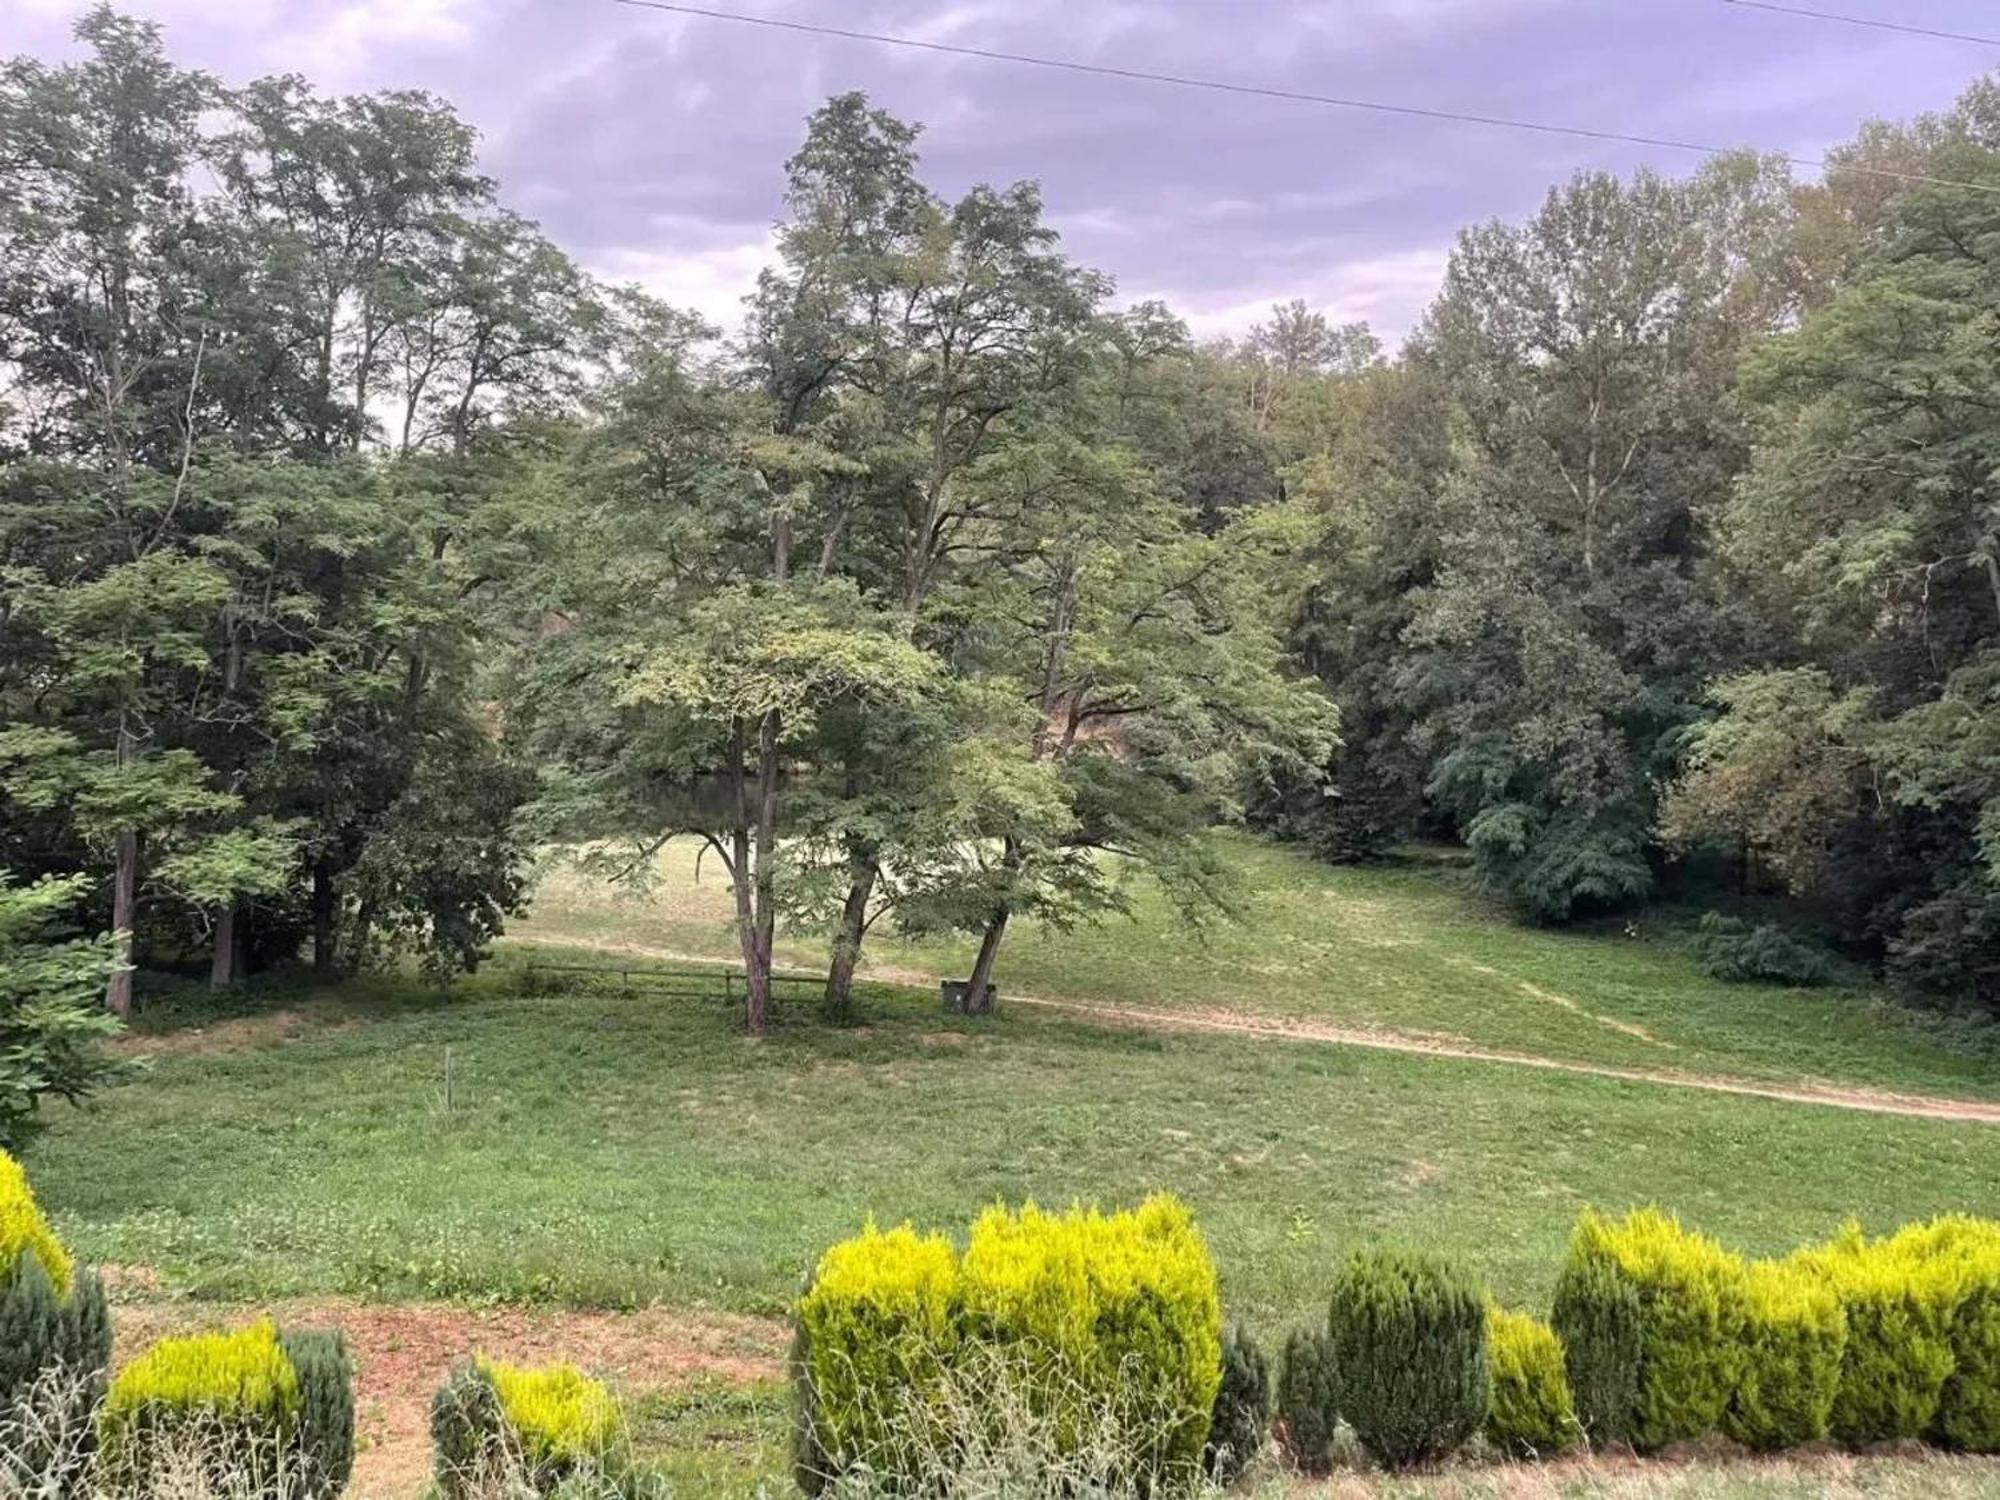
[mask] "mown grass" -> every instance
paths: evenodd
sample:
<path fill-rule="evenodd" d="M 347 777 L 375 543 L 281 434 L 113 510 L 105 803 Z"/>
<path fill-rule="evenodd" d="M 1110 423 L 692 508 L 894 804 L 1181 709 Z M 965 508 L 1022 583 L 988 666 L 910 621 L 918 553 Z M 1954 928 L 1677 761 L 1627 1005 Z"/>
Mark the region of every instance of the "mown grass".
<path fill-rule="evenodd" d="M 1775 1080 L 1803 1079 L 2000 1099 L 2000 1048 L 1992 1031 L 1912 1011 L 1863 986 L 1808 990 L 1722 984 L 1702 975 L 1679 947 L 1652 934 L 1539 930 L 1511 922 L 1438 867 L 1416 864 L 1334 869 L 1248 835 L 1216 836 L 1238 879 L 1239 919 L 1189 928 L 1141 871 L 1127 881 L 1133 916 L 1064 934 L 1022 924 L 1010 933 L 998 974 L 1003 993 L 1296 1017 L 1466 1041 L 1478 1046 L 1628 1068 L 1685 1070 Z M 639 896 L 566 868 L 553 869 L 520 936 L 733 958 L 726 889 L 710 866 L 697 881 L 694 845 L 682 843 L 662 854 L 651 889 Z M 901 977 L 963 975 L 971 962 L 968 942 L 901 942 L 885 930 L 872 937 L 863 962 Z M 826 943 L 815 934 L 795 934 L 781 943 L 786 963 L 823 967 Z"/>

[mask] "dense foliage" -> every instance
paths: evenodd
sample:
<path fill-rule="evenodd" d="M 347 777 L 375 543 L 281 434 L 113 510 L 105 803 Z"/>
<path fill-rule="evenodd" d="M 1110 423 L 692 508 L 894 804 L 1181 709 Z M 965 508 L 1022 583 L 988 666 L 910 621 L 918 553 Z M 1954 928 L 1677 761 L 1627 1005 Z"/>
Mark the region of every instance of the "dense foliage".
<path fill-rule="evenodd" d="M 1525 1459 L 1550 1458 L 1575 1445 L 1581 1432 L 1567 1381 L 1563 1344 L 1550 1327 L 1532 1316 L 1490 1304 L 1487 1315 L 1487 1341 L 1491 1391 L 1485 1429 L 1488 1439 L 1509 1456 Z"/>
<path fill-rule="evenodd" d="M 64 914 L 82 898 L 83 877 L 50 877 L 20 888 L 0 869 L 0 1150 L 16 1149 L 39 1122 L 39 1108 L 46 1097 L 78 1102 L 119 1073 L 119 1065 L 101 1044 L 119 1025 L 100 1003 L 114 963 L 110 936 L 81 934 L 64 929 Z"/>
<path fill-rule="evenodd" d="M 1452 1453 L 1480 1428 L 1488 1415 L 1490 1387 L 1485 1292 L 1469 1271 L 1439 1258 L 1394 1250 L 1355 1253 L 1336 1276 L 1330 1298 L 1328 1336 L 1336 1373 L 1337 1410 L 1372 1455 L 1389 1468 L 1432 1463 Z"/>

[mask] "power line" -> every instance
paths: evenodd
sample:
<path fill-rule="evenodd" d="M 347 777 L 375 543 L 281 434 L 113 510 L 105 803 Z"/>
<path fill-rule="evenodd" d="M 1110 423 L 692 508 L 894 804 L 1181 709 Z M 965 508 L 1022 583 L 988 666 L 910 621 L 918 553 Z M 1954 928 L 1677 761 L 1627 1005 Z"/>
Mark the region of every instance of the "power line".
<path fill-rule="evenodd" d="M 1727 4 L 1774 13 L 1956 42 L 1964 42 L 2000 48 L 2000 38 L 1931 28 L 1880 19 L 1826 11 L 1779 3 L 1774 0 L 1723 0 Z"/>
<path fill-rule="evenodd" d="M 681 3 L 677 0 L 613 0 L 625 6 L 785 31 L 1094 76 L 1438 121 L 1444 121 L 1555 136 L 1659 148 L 1709 156 L 1731 155 L 1739 148 L 1577 126 L 1293 90 L 1271 86 L 1168 73 L 925 40 Z M 1939 178 L 1923 174 L 1849 163 L 1841 169 L 1907 183 L 2000 193 L 1996 185 Z M 1824 159 L 1769 153 L 1790 166 L 1825 171 L 1835 165 Z"/>

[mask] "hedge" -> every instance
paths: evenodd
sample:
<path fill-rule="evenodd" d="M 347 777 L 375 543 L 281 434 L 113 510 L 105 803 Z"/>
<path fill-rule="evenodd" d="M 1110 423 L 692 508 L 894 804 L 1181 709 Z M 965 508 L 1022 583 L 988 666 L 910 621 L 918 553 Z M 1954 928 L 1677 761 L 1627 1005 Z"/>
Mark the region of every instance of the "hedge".
<path fill-rule="evenodd" d="M 299 1423 L 300 1389 L 295 1369 L 283 1352 L 275 1326 L 266 1319 L 237 1331 L 168 1339 L 155 1343 L 122 1371 L 112 1383 L 100 1416 L 104 1486 L 113 1494 L 147 1496 L 192 1457 L 211 1475 L 233 1475 L 244 1493 L 283 1497 L 299 1467 L 293 1448 Z"/>
<path fill-rule="evenodd" d="M 40 1449 L 61 1440 L 60 1431 L 79 1430 L 87 1436 L 104 1393 L 113 1337 L 103 1286 L 93 1271 L 77 1266 L 56 1237 L 39 1208 L 21 1166 L 10 1156 L 0 1151 L 0 1420 L 17 1409 L 42 1377 L 58 1370 L 65 1372 L 62 1412 L 44 1411 L 24 1425 L 14 1445 L 28 1450 L 9 1455 L 11 1465 L 34 1467 L 53 1457 Z"/>
<path fill-rule="evenodd" d="M 1563 1347 L 1566 1379 L 1576 1419 L 1584 1440 L 1599 1450 L 1627 1440 L 1636 1410 L 1642 1338 L 1640 1298 L 1607 1258 L 1572 1254 L 1559 1273 L 1551 1315 L 1552 1329 Z"/>
<path fill-rule="evenodd" d="M 1723 1421 L 1724 1432 L 1748 1446 L 1768 1451 L 1820 1441 L 1827 1435 L 1840 1378 L 1847 1339 L 1846 1317 L 1838 1297 L 1818 1278 L 1796 1265 L 1761 1263 L 1750 1266 L 1746 1279 L 1746 1312 L 1742 1336 L 1743 1358 L 1739 1382 Z"/>
<path fill-rule="evenodd" d="M 520 1483 L 536 1494 L 557 1494 L 574 1475 L 613 1478 L 621 1460 L 626 1428 L 621 1410 L 607 1388 L 568 1363 L 524 1369 L 480 1357 L 456 1367 L 432 1400 L 431 1419 L 435 1479 L 443 1496 L 473 1500 Z"/>
<path fill-rule="evenodd" d="M 1822 1281 L 1840 1301 L 1847 1325 L 1847 1338 L 1829 1429 L 1839 1441 L 1854 1446 L 1925 1436 L 1941 1412 L 1943 1390 L 1954 1369 L 1951 1335 L 1955 1309 L 1956 1268 L 1947 1260 L 1925 1254 L 1912 1242 L 1868 1241 L 1852 1223 L 1831 1244 L 1796 1253 L 1791 1262 Z"/>
<path fill-rule="evenodd" d="M 1237 1326 L 1224 1341 L 1221 1354 L 1221 1377 L 1214 1404 L 1203 1461 L 1206 1474 L 1224 1487 L 1239 1477 L 1263 1449 L 1271 1416 L 1271 1386 L 1268 1365 L 1263 1352 L 1245 1328 Z"/>
<path fill-rule="evenodd" d="M 1642 1452 L 1702 1436 L 1718 1425 L 1735 1391 L 1743 1362 L 1742 1338 L 1747 1310 L 1746 1271 L 1743 1262 L 1707 1237 L 1685 1229 L 1675 1219 L 1655 1209 L 1641 1209 L 1615 1222 L 1586 1210 L 1573 1231 L 1569 1254 L 1573 1274 L 1592 1274 L 1585 1269 L 1594 1265 L 1632 1290 L 1639 1312 L 1639 1355 L 1633 1408 L 1625 1435 Z"/>
<path fill-rule="evenodd" d="M 1528 1314 L 1510 1311 L 1493 1302 L 1487 1308 L 1487 1343 L 1491 1386 L 1485 1429 L 1488 1439 L 1512 1458 L 1529 1459 L 1551 1457 L 1575 1445 L 1581 1430 L 1567 1382 L 1563 1345 L 1551 1327 Z"/>
<path fill-rule="evenodd" d="M 1338 1409 L 1363 1444 L 1386 1466 L 1397 1468 L 1432 1462 L 1453 1452 L 1482 1425 L 1487 1415 L 1489 1387 L 1484 1292 L 1474 1277 L 1453 1261 L 1425 1254 L 1382 1250 L 1354 1253 L 1336 1277 L 1330 1301 L 1328 1331 L 1336 1373 Z"/>
<path fill-rule="evenodd" d="M 1333 1463 L 1332 1446 L 1338 1424 L 1338 1384 L 1331 1343 L 1322 1327 L 1293 1331 L 1285 1346 L 1276 1397 L 1277 1431 L 1289 1462 L 1303 1473 L 1317 1476 L 1329 1472 Z"/>
<path fill-rule="evenodd" d="M 1130 1444 L 1120 1461 L 1135 1472 L 1110 1477 L 1146 1488 L 1176 1485 L 1199 1474 L 1221 1377 L 1221 1315 L 1213 1263 L 1189 1213 L 1176 1199 L 1159 1195 L 1128 1213 L 990 1209 L 973 1224 L 963 1257 L 940 1238 L 872 1227 L 825 1252 L 798 1306 L 793 1361 L 799 1415 L 801 1477 L 812 1490 L 857 1467 L 915 1482 L 917 1468 L 942 1462 L 960 1437 L 953 1425 L 979 1419 L 954 1383 L 1007 1379 L 1060 1449 L 1073 1447 L 1109 1422 Z"/>

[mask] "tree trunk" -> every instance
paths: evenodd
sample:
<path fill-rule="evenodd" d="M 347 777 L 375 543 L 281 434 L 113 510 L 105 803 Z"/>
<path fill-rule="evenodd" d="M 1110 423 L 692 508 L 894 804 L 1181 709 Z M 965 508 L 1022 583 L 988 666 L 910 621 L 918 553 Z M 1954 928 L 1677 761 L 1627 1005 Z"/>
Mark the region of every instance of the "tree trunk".
<path fill-rule="evenodd" d="M 136 829 L 126 828 L 116 834 L 113 903 L 114 967 L 107 986 L 106 1007 L 120 1017 L 130 1016 L 133 1002 L 133 934 L 136 923 L 139 849 L 139 839 Z"/>
<path fill-rule="evenodd" d="M 238 905 L 232 901 L 216 912 L 213 941 L 210 983 L 212 988 L 222 988 L 235 984 L 239 978 Z"/>
<path fill-rule="evenodd" d="M 980 948 L 965 993 L 962 1013 L 968 1015 L 987 1015 L 992 1013 L 991 981 L 994 965 L 1009 919 L 1009 911 L 1004 905 L 991 917 L 983 934 Z"/>
<path fill-rule="evenodd" d="M 316 974 L 330 975 L 335 969 L 335 893 L 330 862 L 323 858 L 315 862 L 313 869 L 312 908 L 313 930 L 313 967 Z"/>
<path fill-rule="evenodd" d="M 867 910 L 879 872 L 879 863 L 873 850 L 857 849 L 850 854 L 850 887 L 843 909 L 840 928 L 833 948 L 824 999 L 825 1008 L 831 1016 L 844 1017 L 850 1013 L 852 982 L 867 925 Z"/>

